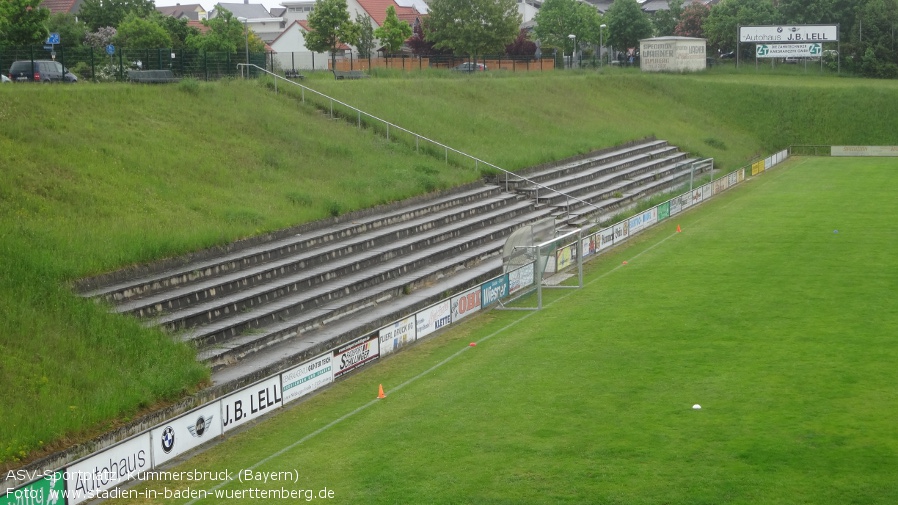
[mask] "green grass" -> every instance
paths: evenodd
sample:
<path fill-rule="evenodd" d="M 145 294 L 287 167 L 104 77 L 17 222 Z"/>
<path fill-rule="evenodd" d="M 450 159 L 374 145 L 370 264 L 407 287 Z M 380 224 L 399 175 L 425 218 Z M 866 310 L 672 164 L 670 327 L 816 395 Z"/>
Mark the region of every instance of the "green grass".
<path fill-rule="evenodd" d="M 898 493 L 893 470 L 898 464 L 898 436 L 893 428 L 898 399 L 895 394 L 898 310 L 893 295 L 898 283 L 894 219 L 898 216 L 889 160 L 798 159 L 746 183 L 688 213 L 677 216 L 590 263 L 584 290 L 554 292 L 541 313 L 487 312 L 400 353 L 221 443 L 178 467 L 182 470 L 298 470 L 299 483 L 230 483 L 222 489 L 333 489 L 337 503 L 553 503 L 790 504 L 895 503 Z M 210 489 L 215 483 L 149 482 L 155 489 Z M 370 404 L 383 383 L 388 398 Z"/>
<path fill-rule="evenodd" d="M 191 350 L 172 343 L 168 337 L 71 295 L 69 285 L 78 278 L 171 256 L 473 180 L 482 174 L 472 165 L 445 164 L 439 152 L 433 157 L 414 153 L 412 139 L 394 135 L 391 143 L 369 128 L 360 131 L 284 94 L 274 95 L 261 83 L 226 80 L 218 83 L 187 82 L 176 86 L 85 85 L 57 87 L 7 86 L 0 88 L 0 150 L 5 158 L 0 186 L 0 321 L 0 382 L 10 394 L 0 395 L 0 463 L 12 466 L 45 450 L 62 447 L 128 419 L 159 402 L 172 401 L 204 383 L 209 373 L 192 361 Z M 426 75 L 336 82 L 317 75 L 307 82 L 379 116 L 506 168 L 518 169 L 653 134 L 700 155 L 716 157 L 719 168 L 735 168 L 757 154 L 768 154 L 791 143 L 892 144 L 892 117 L 898 116 L 898 86 L 895 82 L 728 73 L 646 76 L 634 72 L 495 74 L 480 77 L 432 78 Z"/>

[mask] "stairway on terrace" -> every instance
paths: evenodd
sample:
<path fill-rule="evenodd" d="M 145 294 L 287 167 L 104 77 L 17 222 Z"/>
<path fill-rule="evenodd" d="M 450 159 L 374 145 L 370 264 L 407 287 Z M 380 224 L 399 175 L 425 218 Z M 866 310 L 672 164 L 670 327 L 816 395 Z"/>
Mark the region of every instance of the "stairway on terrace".
<path fill-rule="evenodd" d="M 557 224 L 574 222 L 604 209 L 614 209 L 644 194 L 662 190 L 688 177 L 690 158 L 662 140 L 646 139 L 526 172 L 527 181 L 508 182 L 513 192 L 504 192 L 499 186 L 481 183 L 302 226 L 212 250 L 81 281 L 80 295 L 107 302 L 115 312 L 139 318 L 149 325 L 158 325 L 197 348 L 197 357 L 212 368 L 214 384 L 245 384 L 299 363 L 384 325 L 502 273 L 501 250 L 507 236 L 519 227 L 554 215 Z M 577 199 L 554 193 L 546 187 L 572 195 Z"/>

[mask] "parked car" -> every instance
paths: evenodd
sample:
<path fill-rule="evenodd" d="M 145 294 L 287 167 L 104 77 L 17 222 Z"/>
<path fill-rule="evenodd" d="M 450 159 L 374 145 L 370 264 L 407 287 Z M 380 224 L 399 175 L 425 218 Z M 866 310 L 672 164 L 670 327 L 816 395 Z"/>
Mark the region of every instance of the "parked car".
<path fill-rule="evenodd" d="M 14 62 L 9 69 L 9 79 L 15 82 L 67 82 L 72 83 L 77 82 L 77 77 L 66 69 L 60 62 L 51 60 L 23 60 Z"/>
<path fill-rule="evenodd" d="M 487 69 L 486 65 L 481 63 L 466 62 L 456 66 L 452 69 L 453 71 L 468 72 L 482 71 L 486 71 Z"/>

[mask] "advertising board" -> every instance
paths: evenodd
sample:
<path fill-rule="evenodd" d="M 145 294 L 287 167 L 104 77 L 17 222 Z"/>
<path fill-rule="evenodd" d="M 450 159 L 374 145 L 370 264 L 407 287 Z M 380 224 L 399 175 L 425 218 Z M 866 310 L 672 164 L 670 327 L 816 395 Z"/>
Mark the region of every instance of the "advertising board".
<path fill-rule="evenodd" d="M 898 146 L 831 146 L 831 156 L 867 156 L 876 157 L 880 156 L 887 157 L 898 156 Z"/>
<path fill-rule="evenodd" d="M 481 288 L 479 286 L 451 298 L 451 306 L 452 322 L 457 321 L 464 317 L 480 310 L 481 308 Z"/>
<path fill-rule="evenodd" d="M 452 320 L 451 315 L 451 300 L 446 300 L 421 311 L 416 314 L 416 334 L 419 339 L 436 331 L 441 328 L 450 324 Z"/>
<path fill-rule="evenodd" d="M 71 465 L 66 468 L 66 487 L 69 505 L 75 505 L 96 497 L 100 497 L 102 493 L 139 476 L 152 468 L 150 432 L 145 432 L 140 435 L 134 437 Z"/>
<path fill-rule="evenodd" d="M 482 307 L 486 307 L 496 302 L 500 299 L 508 295 L 508 284 L 507 275 L 504 275 L 498 278 L 493 279 L 481 285 L 482 294 L 481 295 L 481 301 Z"/>
<path fill-rule="evenodd" d="M 416 321 L 415 316 L 409 316 L 384 327 L 379 330 L 379 351 L 381 356 L 387 355 L 400 348 L 415 341 L 416 339 Z"/>
<path fill-rule="evenodd" d="M 534 263 L 531 263 L 508 273 L 509 294 L 514 293 L 526 287 L 533 285 L 535 274 Z"/>
<path fill-rule="evenodd" d="M 222 425 L 220 417 L 221 410 L 220 403 L 216 401 L 167 422 L 151 430 L 151 440 L 154 445 L 153 454 L 153 467 L 157 467 L 179 455 L 207 442 L 222 434 Z"/>
<path fill-rule="evenodd" d="M 282 406 L 281 380 L 279 375 L 254 384 L 221 399 L 221 407 L 220 414 L 223 431 L 226 432 L 272 411 Z"/>
<path fill-rule="evenodd" d="M 759 58 L 771 58 L 818 57 L 822 55 L 823 48 L 821 43 L 815 43 L 805 44 L 796 43 L 792 44 L 756 44 L 756 56 Z"/>
<path fill-rule="evenodd" d="M 352 341 L 341 346 L 334 351 L 334 358 L 333 362 L 334 374 L 335 379 L 340 376 L 375 360 L 379 357 L 379 333 L 365 336 Z"/>
<path fill-rule="evenodd" d="M 282 403 L 287 403 L 333 382 L 333 353 L 328 352 L 293 368 L 281 374 Z"/>
<path fill-rule="evenodd" d="M 838 25 L 774 25 L 770 26 L 739 26 L 739 42 L 770 43 L 802 43 L 838 42 Z"/>

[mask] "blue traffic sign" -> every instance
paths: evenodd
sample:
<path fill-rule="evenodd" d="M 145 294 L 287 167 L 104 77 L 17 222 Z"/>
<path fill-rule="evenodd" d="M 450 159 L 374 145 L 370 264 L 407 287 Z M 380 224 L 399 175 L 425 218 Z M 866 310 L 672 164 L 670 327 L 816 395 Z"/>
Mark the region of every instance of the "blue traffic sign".
<path fill-rule="evenodd" d="M 60 37 L 59 33 L 50 33 L 46 43 L 51 45 L 60 44 Z"/>
<path fill-rule="evenodd" d="M 115 49 L 114 45 L 110 44 L 108 45 L 107 45 L 105 50 L 108 55 L 114 55 L 115 51 Z"/>

